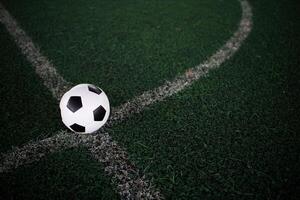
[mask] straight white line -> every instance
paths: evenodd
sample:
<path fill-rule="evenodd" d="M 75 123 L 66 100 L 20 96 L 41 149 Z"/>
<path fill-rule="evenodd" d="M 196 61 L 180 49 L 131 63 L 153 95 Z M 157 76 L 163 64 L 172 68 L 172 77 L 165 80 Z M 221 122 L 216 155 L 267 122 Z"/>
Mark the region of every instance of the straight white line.
<path fill-rule="evenodd" d="M 85 143 L 95 159 L 100 162 L 104 164 L 106 172 L 111 175 L 113 180 L 117 183 L 117 189 L 119 193 L 123 199 L 165 199 L 160 193 L 142 173 L 129 161 L 127 152 L 115 143 L 107 133 L 95 134 L 92 143 Z"/>
<path fill-rule="evenodd" d="M 21 165 L 36 161 L 48 153 L 84 144 L 89 148 L 95 158 L 106 166 L 105 171 L 112 175 L 113 179 L 118 184 L 118 191 L 123 199 L 129 199 L 143 198 L 148 199 L 156 199 L 163 198 L 159 192 L 152 187 L 150 182 L 146 180 L 144 176 L 128 161 L 128 157 L 124 149 L 120 148 L 102 128 L 98 133 L 102 134 L 80 136 L 68 133 L 62 133 L 47 139 L 34 143 L 29 144 L 3 155 L 0 167 L 0 172 L 9 171 Z M 110 127 L 122 121 L 127 118 L 132 114 L 141 112 L 147 106 L 164 99 L 182 90 L 200 78 L 208 74 L 209 70 L 219 67 L 220 65 L 235 54 L 252 29 L 252 13 L 250 5 L 246 0 L 241 1 L 242 13 L 242 18 L 240 22 L 238 30 L 234 34 L 218 51 L 202 64 L 188 70 L 184 74 L 179 76 L 172 81 L 168 81 L 163 85 L 153 90 L 147 91 L 141 95 L 113 110 L 111 117 L 106 127 Z M 3 8 L 0 3 L 1 21 L 3 13 Z M 35 144 L 43 144 L 41 145 L 35 145 L 39 148 L 31 148 Z M 62 141 L 56 145 L 57 138 Z M 39 152 L 41 156 L 32 155 Z M 53 96 L 59 97 L 62 93 Z M 51 92 L 60 90 L 54 90 L 50 88 Z M 8 30 L 15 30 L 14 27 Z M 14 37 L 18 34 L 12 34 Z M 40 76 L 44 78 L 48 76 Z M 18 156 L 19 153 L 23 156 Z M 54 89 L 56 87 L 54 82 Z"/>
<path fill-rule="evenodd" d="M 12 171 L 14 169 L 20 166 L 32 163 L 38 161 L 47 155 L 67 149 L 83 146 L 87 147 L 95 159 L 103 164 L 107 173 L 112 177 L 113 185 L 116 185 L 118 192 L 123 199 L 163 199 L 163 197 L 160 193 L 133 164 L 129 161 L 127 152 L 119 146 L 112 139 L 107 132 L 102 132 L 101 134 L 87 135 L 74 134 L 69 132 L 61 131 L 54 136 L 38 141 L 32 141 L 21 147 L 15 147 L 9 152 L 1 155 L 0 173 Z"/>
<path fill-rule="evenodd" d="M 31 142 L 20 148 L 16 147 L 6 154 L 1 154 L 1 159 L 0 172 L 10 171 L 22 165 L 31 163 L 39 160 L 47 154 L 84 144 L 90 151 L 96 160 L 104 164 L 106 173 L 107 171 L 112 177 L 112 181 L 116 183 L 118 192 L 122 198 L 127 199 L 145 198 L 150 199 L 159 199 L 163 197 L 161 195 L 150 183 L 129 160 L 126 151 L 117 145 L 108 134 L 103 132 L 99 136 L 95 135 L 87 135 L 89 136 L 78 135 L 61 131 L 52 137 L 35 142 Z M 36 72 L 43 81 L 45 86 L 49 89 L 54 97 L 59 100 L 64 93 L 71 87 L 71 84 L 63 79 L 63 77 L 59 75 L 55 68 L 46 57 L 42 55 L 40 51 L 34 44 L 31 38 L 26 34 L 24 30 L 20 28 L 15 20 L 4 7 L 0 2 L 0 20 L 4 25 L 28 60 L 35 68 Z"/>
<path fill-rule="evenodd" d="M 43 84 L 49 89 L 52 94 L 56 99 L 60 99 L 63 94 L 71 87 L 71 84 L 65 80 L 58 73 L 56 69 L 45 56 L 42 55 L 38 47 L 34 45 L 32 39 L 26 34 L 24 30 L 19 27 L 16 21 L 3 6 L 0 1 L 0 20 L 5 26 L 7 30 L 11 35 L 14 39 L 16 43 L 28 60 L 35 68 L 36 73 L 38 74 L 43 81 Z"/>
<path fill-rule="evenodd" d="M 45 156 L 51 153 L 78 146 L 82 140 L 78 140 L 78 136 L 74 135 L 62 131 L 57 134 L 49 138 L 37 141 L 32 141 L 22 147 L 14 147 L 9 153 L 3 154 L 2 153 L 0 172 L 6 172 L 16 168 L 22 165 L 28 164 L 39 160 Z"/>

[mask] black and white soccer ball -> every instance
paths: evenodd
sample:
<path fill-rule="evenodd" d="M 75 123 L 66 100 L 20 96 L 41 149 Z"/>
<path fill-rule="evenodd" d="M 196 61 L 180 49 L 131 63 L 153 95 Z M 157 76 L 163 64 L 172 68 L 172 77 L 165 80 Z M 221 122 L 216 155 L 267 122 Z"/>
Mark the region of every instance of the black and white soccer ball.
<path fill-rule="evenodd" d="M 91 133 L 96 131 L 104 125 L 108 119 L 110 112 L 110 106 L 108 98 L 104 91 L 97 87 L 91 84 L 80 84 L 68 90 L 63 96 L 60 102 L 60 107 L 62 120 L 65 125 L 71 130 L 78 133 Z"/>

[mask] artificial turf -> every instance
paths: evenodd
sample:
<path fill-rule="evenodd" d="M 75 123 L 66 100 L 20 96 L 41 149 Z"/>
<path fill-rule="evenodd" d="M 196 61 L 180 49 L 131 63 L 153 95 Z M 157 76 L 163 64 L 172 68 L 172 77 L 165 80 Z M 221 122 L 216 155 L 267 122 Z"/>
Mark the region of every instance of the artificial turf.
<path fill-rule="evenodd" d="M 24 167 L 19 168 L 11 173 L 1 174 L 0 179 L 1 183 L 0 192 L 0 198 L 3 199 L 101 199 L 105 200 L 110 199 L 119 199 L 119 197 L 110 185 L 109 177 L 103 176 L 104 169 L 94 160 L 90 156 L 86 150 L 82 148 L 78 148 L 76 149 L 70 149 L 63 152 L 56 153 L 44 158 L 37 163 Z"/>
<path fill-rule="evenodd" d="M 299 64 L 299 16 L 297 12 L 298 1 L 249 1 L 253 7 L 254 21 L 254 27 L 249 37 L 236 55 L 219 69 L 211 72 L 208 77 L 199 81 L 186 90 L 170 98 L 163 102 L 152 106 L 124 123 L 114 127 L 111 134 L 114 138 L 127 148 L 132 160 L 151 178 L 162 191 L 167 199 L 299 199 L 300 183 L 300 148 L 299 125 L 299 79 L 300 75 Z"/>
<path fill-rule="evenodd" d="M 0 89 L 1 101 L 1 110 L 0 149 L 1 152 L 11 149 L 11 146 L 18 146 L 32 139 L 42 138 L 48 135 L 62 127 L 60 122 L 59 109 L 56 101 L 51 95 L 49 91 L 43 85 L 41 80 L 37 76 L 33 68 L 22 55 L 19 49 L 15 45 L 13 40 L 6 31 L 3 25 L 0 23 L 0 40 L 1 44 L 0 53 L 0 69 L 1 77 L 0 81 L 1 85 Z"/>
<path fill-rule="evenodd" d="M 300 172 L 299 101 L 300 86 L 299 53 L 299 3 L 295 0 L 251 0 L 254 23 L 252 32 L 237 54 L 218 69 L 211 72 L 208 77 L 200 80 L 184 91 L 160 103 L 151 106 L 141 113 L 132 117 L 127 121 L 112 128 L 109 132 L 120 145 L 126 147 L 132 160 L 156 185 L 167 199 L 299 199 Z M 238 1 L 198 1 L 194 0 L 184 1 L 94 1 L 9 1 L 3 0 L 4 4 L 38 45 L 46 56 L 50 58 L 64 78 L 74 83 L 85 82 L 93 83 L 103 88 L 109 95 L 112 105 L 116 106 L 142 92 L 159 85 L 188 68 L 198 64 L 210 55 L 228 39 L 236 29 L 241 13 Z M 10 145 L 17 145 L 40 134 L 50 134 L 52 130 L 61 129 L 58 111 L 54 100 L 36 77 L 33 71 L 13 45 L 13 41 L 2 30 L 1 39 L 6 48 L 1 49 L 1 69 L 5 75 L 1 80 L 6 87 L 1 88 L 3 95 L 17 103 L 4 100 L 3 113 L 12 113 L 13 118 L 1 118 L 4 124 L 2 146 L 5 151 Z M 9 184 L 3 190 L 12 190 L 17 198 L 33 196 L 37 198 L 61 198 L 65 197 L 85 199 L 94 198 L 110 199 L 116 197 L 109 185 L 109 180 L 102 176 L 103 169 L 86 154 L 84 148 L 55 154 L 44 159 L 35 166 L 23 167 L 12 173 L 1 175 L 1 185 Z M 42 102 L 35 106 L 27 105 L 27 112 L 22 113 L 22 101 L 29 102 Z M 18 123 L 19 119 L 25 119 L 23 125 Z M 33 86 L 38 91 L 32 93 Z M 20 84 L 13 84 L 20 79 Z M 17 91 L 19 96 L 13 96 Z M 5 135 L 14 132 L 9 136 Z"/>
<path fill-rule="evenodd" d="M 31 140 L 36 140 L 51 136 L 59 130 L 63 128 L 60 121 L 59 108 L 56 101 L 51 95 L 47 88 L 42 85 L 42 81 L 37 76 L 32 66 L 23 57 L 12 39 L 6 31 L 4 27 L 0 23 L 0 42 L 3 48 L 0 48 L 0 71 L 2 75 L 0 80 L 1 108 L 0 152 L 4 153 L 11 150 L 13 146 L 20 146 Z M 20 167 L 16 170 L 8 173 L 0 173 L 0 199 L 108 199 L 118 199 L 119 197 L 110 184 L 110 180 L 105 176 L 103 167 L 92 158 L 88 154 L 85 149 L 79 149 L 53 154 L 43 159 L 37 163 L 33 163 L 24 167 Z"/>
<path fill-rule="evenodd" d="M 17 20 L 21 26 L 40 47 L 42 51 L 54 64 L 62 76 L 67 80 L 74 83 L 91 83 L 100 86 L 109 95 L 112 106 L 116 106 L 129 100 L 145 91 L 160 85 L 167 79 L 172 78 L 186 69 L 197 65 L 218 48 L 232 35 L 236 28 L 241 14 L 238 1 L 234 0 L 221 1 L 217 0 L 207 0 L 203 1 L 193 0 L 180 1 L 168 0 L 153 0 L 149 1 L 145 0 L 105 0 L 101 1 L 95 0 L 79 0 L 75 1 L 65 0 L 56 0 L 52 1 L 44 0 L 25 0 L 21 1 L 11 0 L 2 2 Z"/>

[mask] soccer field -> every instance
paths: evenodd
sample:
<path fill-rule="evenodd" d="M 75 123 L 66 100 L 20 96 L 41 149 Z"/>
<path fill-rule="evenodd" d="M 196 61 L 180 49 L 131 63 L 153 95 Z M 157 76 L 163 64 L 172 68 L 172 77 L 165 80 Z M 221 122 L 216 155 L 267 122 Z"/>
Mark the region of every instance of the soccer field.
<path fill-rule="evenodd" d="M 293 0 L 120 0 L 52 0 L 0 0 L 0 63 L 1 77 L 0 182 L 0 199 L 210 199 L 300 199 L 300 97 L 300 2 Z M 108 124 L 95 133 L 90 135 L 80 135 L 69 131 L 61 122 L 59 100 L 67 89 L 81 83 L 90 83 L 101 87 L 109 97 L 112 112 Z"/>

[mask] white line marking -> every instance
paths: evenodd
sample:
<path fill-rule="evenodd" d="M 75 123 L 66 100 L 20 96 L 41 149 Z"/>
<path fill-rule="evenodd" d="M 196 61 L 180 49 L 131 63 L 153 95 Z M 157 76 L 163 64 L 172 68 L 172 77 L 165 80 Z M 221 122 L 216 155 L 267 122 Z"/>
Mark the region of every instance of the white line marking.
<path fill-rule="evenodd" d="M 17 167 L 38 161 L 50 153 L 54 153 L 63 150 L 80 146 L 84 146 L 88 148 L 96 160 L 104 165 L 106 171 L 112 178 L 114 185 L 116 185 L 118 192 L 123 199 L 163 199 L 163 197 L 160 193 L 146 178 L 129 160 L 126 151 L 119 146 L 112 139 L 109 134 L 104 132 L 100 134 L 88 135 L 83 135 L 62 131 L 59 132 L 59 133 L 51 137 L 38 141 L 32 141 L 22 147 L 15 147 L 9 152 L 1 155 L 0 173 L 11 171 Z"/>
<path fill-rule="evenodd" d="M 28 164 L 39 160 L 48 154 L 52 153 L 66 149 L 78 146 L 80 142 L 84 141 L 78 139 L 78 136 L 61 131 L 57 134 L 49 138 L 44 139 L 39 141 L 32 141 L 25 145 L 20 148 L 15 146 L 10 152 L 6 154 L 2 154 L 1 163 L 0 172 L 6 172 L 16 168 L 22 165 Z"/>
<path fill-rule="evenodd" d="M 124 149 L 117 145 L 107 133 L 102 133 L 95 135 L 92 143 L 85 143 L 95 159 L 100 162 L 104 164 L 106 172 L 111 175 L 113 180 L 117 183 L 117 189 L 119 193 L 123 199 L 165 199 L 156 188 L 152 186 L 150 181 L 146 179 L 146 178 L 133 164 L 129 162 L 128 155 Z"/>
<path fill-rule="evenodd" d="M 177 77 L 173 80 L 167 82 L 161 86 L 152 90 L 144 92 L 143 94 L 113 110 L 111 117 L 111 123 L 122 120 L 126 118 L 133 113 L 138 113 L 142 111 L 145 107 L 159 101 L 161 101 L 170 96 L 179 92 L 185 88 L 190 85 L 196 80 L 208 74 L 209 70 L 217 68 L 225 61 L 232 57 L 237 51 L 241 45 L 243 41 L 247 38 L 252 28 L 252 14 L 251 7 L 247 1 L 241 1 L 242 13 L 242 18 L 240 22 L 238 30 L 234 34 L 218 51 L 207 60 L 203 63 L 193 68 L 189 69 L 183 74 Z"/>
<path fill-rule="evenodd" d="M 35 46 L 32 40 L 18 25 L 16 21 L 3 6 L 0 2 L 0 20 L 5 26 L 8 31 L 14 39 L 16 43 L 28 60 L 35 68 L 36 73 L 38 74 L 43 81 L 43 84 L 50 90 L 52 94 L 56 99 L 60 99 L 61 96 L 70 88 L 71 84 L 69 83 L 60 76 L 55 68 L 46 57 L 42 55 L 38 47 Z"/>
<path fill-rule="evenodd" d="M 163 198 L 160 193 L 150 186 L 151 185 L 128 160 L 126 152 L 113 141 L 110 136 L 101 129 L 100 134 L 80 136 L 63 132 L 55 136 L 17 148 L 6 154 L 2 154 L 0 172 L 9 171 L 21 165 L 31 163 L 38 160 L 47 154 L 64 149 L 74 147 L 83 144 L 89 148 L 95 158 L 106 166 L 105 169 L 111 175 L 118 185 L 118 190 L 121 196 L 126 199 L 143 198 L 151 199 L 152 198 L 158 199 Z M 163 85 L 153 90 L 147 91 L 141 95 L 113 110 L 111 117 L 106 127 L 110 127 L 122 121 L 127 118 L 132 114 L 141 112 L 147 106 L 164 99 L 182 90 L 200 78 L 206 75 L 210 70 L 218 67 L 224 62 L 235 54 L 252 29 L 252 13 L 250 5 L 246 0 L 240 1 L 242 9 L 242 17 L 238 29 L 230 39 L 213 55 L 205 62 L 195 67 L 188 70 L 184 74 L 179 76 L 172 81 L 168 81 Z M 58 75 L 54 67 L 49 63 L 45 57 L 40 54 L 37 48 L 35 48 L 30 38 L 20 28 L 16 28 L 17 24 L 0 3 L 0 19 L 6 26 L 9 32 L 21 32 L 21 34 L 15 33 L 10 35 L 26 41 L 21 41 L 15 40 L 23 52 L 34 66 L 40 66 L 43 62 L 46 67 L 38 67 L 37 72 L 44 81 L 44 83 L 50 90 L 56 98 L 60 97 L 69 85 L 63 78 Z M 35 50 L 39 53 L 29 53 L 29 57 L 26 52 Z M 37 62 L 34 59 L 40 60 L 40 55 L 42 62 Z M 11 19 L 14 21 L 12 24 Z"/>
<path fill-rule="evenodd" d="M 118 191 L 122 198 L 128 199 L 137 198 L 159 199 L 163 197 L 160 194 L 150 183 L 145 177 L 141 175 L 134 165 L 129 161 L 126 151 L 117 145 L 108 134 L 103 132 L 99 136 L 95 135 L 83 136 L 62 131 L 52 137 L 35 142 L 31 142 L 20 148 L 16 147 L 6 154 L 1 154 L 1 159 L 0 172 L 5 172 L 16 168 L 22 165 L 31 163 L 39 160 L 47 154 L 74 147 L 85 144 L 91 152 L 95 159 L 105 165 L 105 171 L 109 173 L 112 177 L 117 186 Z M 32 40 L 18 25 L 16 21 L 3 6 L 0 2 L 0 20 L 4 25 L 28 60 L 35 68 L 36 72 L 43 81 L 45 86 L 49 89 L 54 97 L 59 100 L 64 93 L 71 87 L 71 84 L 64 80 L 58 73 L 55 68 L 46 57 L 42 55 L 40 51 L 34 44 Z"/>

